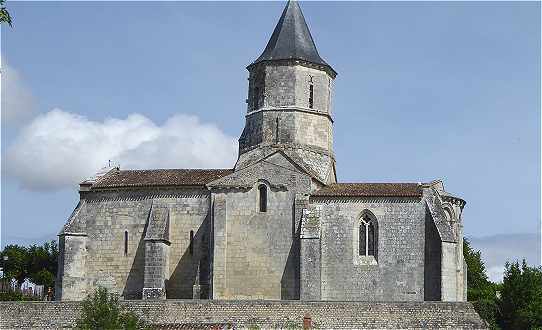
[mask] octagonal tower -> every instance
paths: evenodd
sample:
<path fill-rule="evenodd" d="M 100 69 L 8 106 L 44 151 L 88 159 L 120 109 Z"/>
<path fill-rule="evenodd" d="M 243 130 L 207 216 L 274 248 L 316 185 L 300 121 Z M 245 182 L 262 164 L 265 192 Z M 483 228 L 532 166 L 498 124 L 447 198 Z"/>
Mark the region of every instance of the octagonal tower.
<path fill-rule="evenodd" d="M 247 67 L 249 74 L 249 86 L 248 90 L 246 124 L 239 141 L 239 157 L 235 169 L 241 169 L 263 158 L 276 151 L 281 150 L 307 171 L 318 183 L 325 184 L 336 182 L 335 163 L 333 152 L 333 123 L 331 110 L 333 82 L 337 72 L 320 57 L 297 1 L 289 1 L 286 6 L 264 51 L 256 60 Z"/>

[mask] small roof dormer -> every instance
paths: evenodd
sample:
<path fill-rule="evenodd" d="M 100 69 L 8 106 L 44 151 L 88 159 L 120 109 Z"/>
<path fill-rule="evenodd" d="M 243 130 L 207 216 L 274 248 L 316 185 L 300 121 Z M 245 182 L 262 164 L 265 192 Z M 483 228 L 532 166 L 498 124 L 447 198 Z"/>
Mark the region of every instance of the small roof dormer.
<path fill-rule="evenodd" d="M 319 54 L 300 7 L 297 1 L 293 0 L 289 0 L 270 38 L 264 51 L 249 67 L 258 63 L 266 61 L 289 60 L 298 60 L 322 66 L 331 70 L 335 76 L 337 74 L 330 65 L 321 58 Z"/>

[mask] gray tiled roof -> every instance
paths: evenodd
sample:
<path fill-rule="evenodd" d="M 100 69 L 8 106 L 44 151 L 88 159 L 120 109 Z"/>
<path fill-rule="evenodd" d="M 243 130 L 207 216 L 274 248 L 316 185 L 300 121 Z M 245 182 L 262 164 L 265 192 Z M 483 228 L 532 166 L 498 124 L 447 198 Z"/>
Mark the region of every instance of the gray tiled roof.
<path fill-rule="evenodd" d="M 297 1 L 288 1 L 286 6 L 263 53 L 253 62 L 253 64 L 265 61 L 291 59 L 298 59 L 332 68 L 320 56 L 314 42 L 301 10 Z"/>
<path fill-rule="evenodd" d="M 92 189 L 101 188 L 130 187 L 161 186 L 202 186 L 212 181 L 233 173 L 233 169 L 156 169 L 152 170 L 112 170 L 98 180 L 92 187 Z"/>
<path fill-rule="evenodd" d="M 326 186 L 313 193 L 312 196 L 349 196 L 358 197 L 356 196 L 365 197 L 421 197 L 423 192 L 422 190 L 422 186 L 416 183 L 335 183 Z"/>

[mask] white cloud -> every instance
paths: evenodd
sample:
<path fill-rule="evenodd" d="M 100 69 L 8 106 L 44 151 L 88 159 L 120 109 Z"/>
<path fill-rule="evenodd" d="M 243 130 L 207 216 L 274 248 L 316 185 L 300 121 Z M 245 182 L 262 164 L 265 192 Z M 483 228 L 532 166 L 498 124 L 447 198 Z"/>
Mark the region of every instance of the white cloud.
<path fill-rule="evenodd" d="M 18 71 L 7 65 L 3 65 L 1 72 L 1 119 L 3 124 L 16 122 L 28 117 L 33 111 L 34 103 L 32 95 L 30 91 L 23 81 Z"/>
<path fill-rule="evenodd" d="M 502 281 L 504 269 L 504 264 L 508 261 L 513 262 L 517 260 L 521 262 L 522 259 L 525 259 L 529 265 L 540 265 L 541 249 L 540 235 L 534 234 L 500 234 L 486 237 L 468 237 L 474 250 L 481 250 L 481 256 L 485 264 L 487 273 L 491 281 L 498 282 Z"/>
<path fill-rule="evenodd" d="M 228 136 L 213 124 L 203 123 L 195 116 L 179 114 L 169 118 L 161 127 L 142 115 L 133 114 L 124 119 L 107 119 L 102 122 L 92 121 L 82 116 L 56 109 L 49 112 L 39 116 L 23 128 L 20 134 L 7 150 L 4 166 L 7 175 L 17 179 L 24 188 L 35 190 L 55 189 L 75 185 L 83 179 L 93 174 L 110 160 L 121 165 L 121 169 L 152 168 L 232 168 L 237 155 L 236 139 Z"/>
<path fill-rule="evenodd" d="M 486 268 L 486 272 L 490 280 L 494 282 L 502 282 L 505 268 L 504 264 L 499 266 L 494 266 Z"/>

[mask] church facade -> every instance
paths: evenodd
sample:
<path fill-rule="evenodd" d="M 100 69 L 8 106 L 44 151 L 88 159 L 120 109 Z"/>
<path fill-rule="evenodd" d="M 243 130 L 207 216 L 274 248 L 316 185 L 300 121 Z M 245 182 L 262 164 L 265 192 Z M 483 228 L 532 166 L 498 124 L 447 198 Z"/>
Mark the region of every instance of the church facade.
<path fill-rule="evenodd" d="M 248 66 L 249 80 L 245 127 L 239 139 L 239 158 L 232 169 L 182 169 L 124 170 L 117 167 L 105 169 L 80 184 L 80 201 L 59 234 L 60 255 L 56 294 L 61 300 L 81 300 L 99 286 L 105 287 L 127 299 L 231 299 L 385 301 L 466 301 L 466 265 L 463 259 L 461 216 L 465 201 L 446 192 L 441 181 L 426 183 L 337 183 L 333 141 L 333 123 L 332 100 L 334 79 L 338 73 L 319 55 L 298 3 L 289 1 L 262 55 Z"/>

